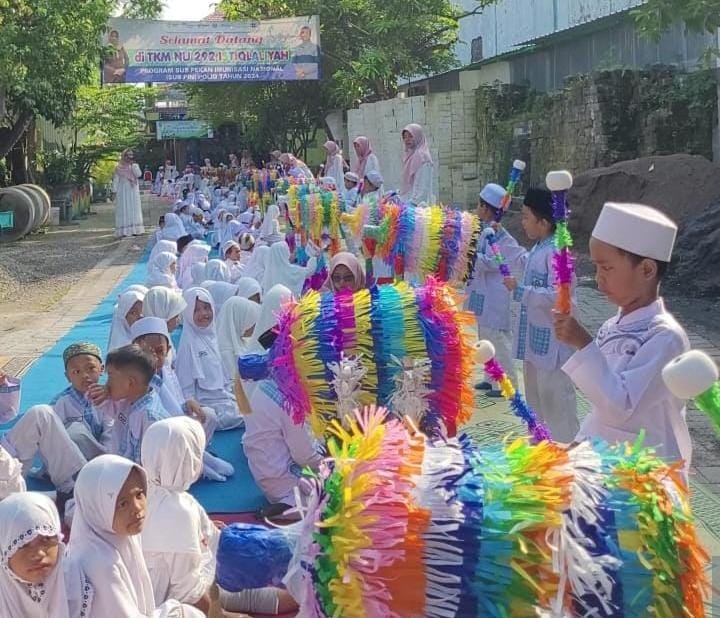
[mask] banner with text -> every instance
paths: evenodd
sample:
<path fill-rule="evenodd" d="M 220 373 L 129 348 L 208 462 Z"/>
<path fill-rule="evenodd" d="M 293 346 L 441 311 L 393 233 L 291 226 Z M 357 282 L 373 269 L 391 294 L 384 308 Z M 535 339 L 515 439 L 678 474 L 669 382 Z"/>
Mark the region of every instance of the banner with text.
<path fill-rule="evenodd" d="M 180 121 L 157 121 L 156 126 L 157 140 L 170 139 L 182 139 L 209 138 L 213 138 L 213 132 L 206 122 L 193 120 L 184 120 Z"/>
<path fill-rule="evenodd" d="M 207 21 L 189 22 L 111 19 L 106 40 L 108 52 L 103 62 L 103 83 L 141 83 L 226 82 L 292 80 L 319 80 L 320 47 L 318 15 L 263 21 Z"/>

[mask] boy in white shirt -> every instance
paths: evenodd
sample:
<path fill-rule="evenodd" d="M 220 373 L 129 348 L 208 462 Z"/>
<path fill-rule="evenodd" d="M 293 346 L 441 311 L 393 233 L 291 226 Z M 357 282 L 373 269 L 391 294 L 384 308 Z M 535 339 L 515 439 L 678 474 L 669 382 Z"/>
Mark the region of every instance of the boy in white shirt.
<path fill-rule="evenodd" d="M 485 228 L 478 242 L 475 264 L 472 275 L 466 289 L 466 308 L 475 314 L 477 322 L 479 339 L 491 341 L 495 347 L 497 360 L 501 363 L 512 382 L 517 385 L 517 377 L 511 352 L 512 338 L 511 326 L 510 293 L 503 283 L 503 278 L 491 247 L 489 236 L 493 234 L 495 243 L 510 269 L 515 268 L 519 260 L 526 252 L 499 222 L 502 216 L 501 204 L 506 194 L 504 187 L 491 183 L 485 186 L 479 195 L 477 214 Z M 493 388 L 489 380 L 476 385 L 479 390 L 486 390 L 489 397 L 497 398 L 502 396 L 499 390 Z"/>
<path fill-rule="evenodd" d="M 671 259 L 677 226 L 661 212 L 643 205 L 606 203 L 598 219 L 590 241 L 590 254 L 595 265 L 598 289 L 619 308 L 618 313 L 601 327 L 595 339 L 571 316 L 557 315 L 555 319 L 555 336 L 577 350 L 562 368 L 593 405 L 592 410 L 580 428 L 577 439 L 598 438 L 611 442 L 634 442 L 641 431 L 645 430 L 645 445 L 654 447 L 659 455 L 669 461 L 684 460 L 687 469 L 690 465 L 692 449 L 689 431 L 686 423 L 684 402 L 673 396 L 661 379 L 661 371 L 668 362 L 690 349 L 688 338 L 682 327 L 665 308 L 659 291 L 661 280 Z"/>
<path fill-rule="evenodd" d="M 561 366 L 572 356 L 572 349 L 558 340 L 553 333 L 553 309 L 557 295 L 554 279 L 553 260 L 555 251 L 553 237 L 555 229 L 551 193 L 545 189 L 534 188 L 527 191 L 522 209 L 522 226 L 528 237 L 537 243 L 524 257 L 524 274 L 521 283 L 513 277 L 505 278 L 505 284 L 514 294 L 514 300 L 520 303 L 520 311 L 514 333 L 515 358 L 523 360 L 524 385 L 527 401 L 541 419 L 550 429 L 554 438 L 562 442 L 571 442 L 576 435 L 578 426 L 576 394 L 571 380 L 563 373 Z M 574 281 L 572 292 L 574 305 Z"/>

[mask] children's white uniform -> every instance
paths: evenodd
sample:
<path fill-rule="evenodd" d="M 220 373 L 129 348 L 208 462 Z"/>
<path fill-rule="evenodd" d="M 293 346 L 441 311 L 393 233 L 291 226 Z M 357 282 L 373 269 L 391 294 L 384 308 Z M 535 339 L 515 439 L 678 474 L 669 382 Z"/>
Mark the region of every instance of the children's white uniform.
<path fill-rule="evenodd" d="M 505 285 L 497 263 L 493 255 L 487 234 L 483 234 L 479 242 L 475 266 L 472 277 L 467 286 L 466 309 L 474 313 L 477 321 L 479 339 L 491 341 L 495 347 L 496 357 L 514 384 L 517 384 L 517 376 L 511 351 L 512 340 L 511 323 L 511 295 Z M 494 235 L 496 243 L 511 271 L 517 270 L 526 252 L 508 231 L 501 227 Z"/>
<path fill-rule="evenodd" d="M 25 481 L 22 475 L 22 465 L 16 458 L 10 455 L 4 447 L 0 445 L 0 501 L 13 493 L 22 492 L 26 492 L 26 486 Z"/>
<path fill-rule="evenodd" d="M 556 297 L 552 262 L 554 250 L 553 238 L 549 237 L 535 245 L 523 259 L 525 265 L 523 282 L 514 291 L 514 300 L 521 303 L 517 322 L 514 332 L 514 349 L 516 358 L 525 361 L 523 367 L 526 399 L 534 410 L 549 427 L 555 440 L 566 442 L 572 441 L 577 433 L 578 427 L 576 394 L 572 383 L 560 368 L 572 356 L 572 349 L 555 339 L 552 311 Z M 573 284 L 573 306 L 575 301 Z"/>
<path fill-rule="evenodd" d="M 294 491 L 298 485 L 300 469 L 307 466 L 315 469 L 320 464 L 321 459 L 305 426 L 295 425 L 287 413 L 282 408 L 282 396 L 274 382 L 264 379 L 255 388 L 250 400 L 251 413 L 245 417 L 246 430 L 243 439 L 243 447 L 253 477 L 269 501 L 273 503 L 295 504 Z"/>
<path fill-rule="evenodd" d="M 73 488 L 73 476 L 85 465 L 86 460 L 77 446 L 70 438 L 58 417 L 49 405 L 37 405 L 26 411 L 12 428 L 0 438 L 0 445 L 12 456 L 22 463 L 24 473 L 29 470 L 36 455 L 40 456 L 54 485 L 61 491 L 67 492 Z"/>
<path fill-rule="evenodd" d="M 625 316 L 617 315 L 606 322 L 599 331 L 595 341 L 573 355 L 562 368 L 593 405 L 592 412 L 585 418 L 577 438 L 601 438 L 610 442 L 635 441 L 641 430 L 646 432 L 645 444 L 656 448 L 659 455 L 669 461 L 683 460 L 689 469 L 692 450 L 690 435 L 685 419 L 685 403 L 674 397 L 664 384 L 661 375 L 662 368 L 674 358 L 690 349 L 689 341 L 683 329 L 671 314 L 666 311 L 662 298 Z"/>
<path fill-rule="evenodd" d="M 92 405 L 82 393 L 71 385 L 52 400 L 51 405 L 63 424 L 68 434 L 88 460 L 107 452 L 112 440 L 113 419 L 111 413 L 113 407 L 104 405 L 97 407 Z"/>

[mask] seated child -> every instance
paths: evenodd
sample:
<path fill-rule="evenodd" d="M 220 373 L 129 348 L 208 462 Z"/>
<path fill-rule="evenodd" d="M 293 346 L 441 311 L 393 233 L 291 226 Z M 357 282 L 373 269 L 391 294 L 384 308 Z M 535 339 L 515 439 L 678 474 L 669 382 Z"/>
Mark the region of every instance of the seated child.
<path fill-rule="evenodd" d="M 142 462 L 150 481 L 148 489 L 146 522 L 142 532 L 143 551 L 152 582 L 156 603 L 160 604 L 171 598 L 192 605 L 207 612 L 209 608 L 209 590 L 214 581 L 216 563 L 215 558 L 219 537 L 219 529 L 225 525 L 212 523 L 203 507 L 186 491 L 199 478 L 206 437 L 197 422 L 184 416 L 159 421 L 148 430 L 142 448 Z M 233 611 L 248 611 L 271 614 L 295 610 L 297 606 L 287 592 L 272 588 L 232 593 L 221 591 L 221 599 L 226 608 Z"/>
<path fill-rule="evenodd" d="M 237 288 L 237 296 L 248 299 L 257 304 L 262 303 L 262 289 L 258 281 L 252 278 L 246 276 L 241 278 L 236 282 Z"/>
<path fill-rule="evenodd" d="M 229 283 L 230 281 L 230 271 L 224 260 L 212 259 L 207 262 L 205 273 L 205 280 L 218 281 Z"/>
<path fill-rule="evenodd" d="M 212 297 L 208 291 L 202 288 L 191 288 L 185 291 L 184 296 L 187 306 L 183 313 L 183 329 L 176 361 L 176 373 L 186 399 L 194 399 L 202 405 L 213 408 L 217 414 L 219 430 L 233 429 L 243 424 L 230 384 L 225 377 L 215 329 L 216 313 Z"/>
<path fill-rule="evenodd" d="M 158 228 L 155 232 L 153 236 L 153 240 L 154 240 L 153 244 L 157 244 L 159 241 L 163 239 L 163 229 L 165 226 L 165 215 L 160 215 L 158 222 Z"/>
<path fill-rule="evenodd" d="M 155 361 L 155 374 L 150 384 L 158 393 L 163 407 L 170 416 L 179 416 L 186 415 L 201 423 L 205 431 L 207 442 L 211 441 L 217 426 L 217 416 L 212 408 L 202 406 L 196 401 L 192 399 L 185 400 L 174 370 L 168 366 L 166 360 L 170 347 L 170 338 L 165 321 L 160 318 L 144 318 L 132 325 L 133 342 L 152 355 Z M 234 474 L 234 468 L 227 462 L 206 452 L 204 476 L 209 479 L 222 482 Z"/>
<path fill-rule="evenodd" d="M 576 350 L 562 368 L 592 404 L 592 409 L 579 428 L 578 439 L 599 438 L 609 442 L 634 442 L 641 431 L 645 431 L 645 445 L 654 447 L 659 455 L 670 462 L 684 460 L 686 473 L 691 463 L 692 444 L 685 416 L 685 402 L 675 398 L 661 379 L 662 368 L 674 358 L 690 349 L 688 338 L 683 328 L 666 309 L 660 293 L 660 283 L 671 259 L 677 226 L 661 212 L 643 205 L 606 203 L 601 212 L 590 239 L 590 254 L 595 265 L 598 288 L 618 309 L 618 313 L 601 327 L 595 339 L 571 316 L 555 316 L 555 331 L 558 338 Z"/>
<path fill-rule="evenodd" d="M 229 283 L 235 283 L 242 275 L 243 269 L 243 265 L 240 261 L 241 255 L 240 245 L 233 240 L 228 240 L 221 246 L 221 254 L 229 271 Z"/>
<path fill-rule="evenodd" d="M 222 359 L 226 378 L 229 382 L 233 381 L 237 372 L 237 358 L 248 353 L 249 338 L 252 333 L 260 313 L 260 306 L 246 298 L 235 296 L 227 301 L 221 309 L 218 321 L 218 331 L 219 349 Z"/>
<path fill-rule="evenodd" d="M 64 350 L 63 355 L 66 377 L 71 384 L 53 399 L 50 404 L 62 422 L 69 436 L 88 460 L 108 452 L 111 445 L 113 420 L 112 411 L 103 406 L 98 409 L 86 397 L 87 390 L 98 383 L 104 369 L 101 350 L 95 344 L 84 342 L 73 344 Z"/>
<path fill-rule="evenodd" d="M 6 618 L 64 618 L 69 616 L 63 567 L 65 549 L 58 511 L 50 499 L 43 494 L 29 492 L 15 494 L 0 502 L 0 543 L 3 568 L 0 568 L 0 615 Z"/>
<path fill-rule="evenodd" d="M 294 494 L 298 485 L 302 468 L 307 467 L 315 468 L 320 464 L 321 458 L 306 427 L 295 424 L 283 409 L 283 399 L 275 383 L 270 379 L 257 382 L 249 397 L 251 413 L 245 417 L 246 430 L 242 440 L 244 450 L 253 477 L 272 506 L 263 515 L 273 516 L 288 510 L 295 502 Z M 282 285 L 277 285 L 266 294 L 250 345 L 250 353 L 264 353 L 271 347 L 277 335 L 274 331 L 278 322 L 278 313 L 282 306 L 293 298 L 290 291 Z"/>
<path fill-rule="evenodd" d="M 174 253 L 168 252 L 160 252 L 153 257 L 148 264 L 148 275 L 146 281 L 148 287 L 162 286 L 172 289 L 179 289 L 175 278 L 177 263 L 177 259 Z"/>
<path fill-rule="evenodd" d="M 88 390 L 88 397 L 96 406 L 109 399 L 113 401 L 114 415 L 112 452 L 135 462 L 139 462 L 141 444 L 145 431 L 153 423 L 169 416 L 168 412 L 163 408 L 159 395 L 150 385 L 155 373 L 155 358 L 134 343 L 112 351 L 107 355 L 106 364 L 108 377 L 107 386 L 95 385 Z"/>
<path fill-rule="evenodd" d="M 147 478 L 144 470 L 127 459 L 113 455 L 102 455 L 88 464 L 78 476 L 75 495 L 76 505 L 67 552 L 66 584 L 70 617 L 81 616 L 88 618 L 131 617 L 164 618 L 174 616 L 193 618 L 204 616 L 203 612 L 174 600 L 169 600 L 158 607 L 153 596 L 152 584 L 142 552 L 140 538 L 147 508 Z M 108 367 L 113 367 L 108 358 Z"/>
<path fill-rule="evenodd" d="M 274 285 L 282 284 L 289 289 L 296 299 L 300 297 L 306 280 L 314 274 L 317 266 L 317 258 L 313 256 L 308 261 L 306 267 L 291 263 L 291 256 L 288 244 L 283 240 L 273 244 L 270 249 L 262 281 L 263 292 L 267 293 Z"/>
<path fill-rule="evenodd" d="M 501 204 L 507 192 L 500 186 L 492 183 L 485 186 L 479 196 L 477 215 L 483 223 L 486 230 L 478 241 L 475 265 L 472 276 L 466 287 L 467 300 L 466 308 L 475 314 L 477 322 L 478 339 L 491 341 L 495 348 L 497 359 L 505 369 L 508 376 L 514 384 L 518 384 L 511 348 L 512 344 L 510 293 L 503 283 L 503 278 L 488 239 L 488 234 L 493 234 L 495 242 L 510 269 L 516 268 L 525 251 L 514 238 L 499 222 L 502 216 Z M 477 385 L 477 389 L 490 391 L 486 395 L 496 398 L 503 396 L 494 386 L 487 380 Z"/>
<path fill-rule="evenodd" d="M 130 328 L 133 322 L 142 317 L 142 306 L 145 293 L 137 290 L 125 290 L 119 297 L 114 309 L 108 344 L 108 350 L 111 351 L 117 348 L 127 345 L 131 341 L 130 334 Z"/>
<path fill-rule="evenodd" d="M 249 260 L 251 256 L 255 246 L 255 240 L 253 236 L 248 232 L 244 232 L 240 237 L 238 242 L 241 250 L 241 254 L 239 259 L 241 264 L 246 264 Z"/>
<path fill-rule="evenodd" d="M 279 220 L 280 212 L 279 207 L 275 204 L 271 204 L 268 208 L 262 221 L 262 224 L 259 229 L 259 240 L 265 244 L 270 246 L 276 243 L 284 240 L 284 236 L 280 233 L 280 225 Z"/>
<path fill-rule="evenodd" d="M 553 333 L 553 309 L 556 297 L 553 264 L 554 249 L 553 236 L 555 229 L 552 206 L 552 195 L 548 190 L 532 189 L 527 192 L 522 209 L 522 226 L 528 237 L 537 243 L 523 259 L 524 275 L 521 284 L 513 276 L 505 279 L 505 286 L 513 292 L 514 300 L 520 303 L 519 319 L 514 332 L 515 358 L 522 360 L 526 398 L 530 405 L 550 429 L 554 438 L 561 442 L 573 441 L 579 426 L 577 415 L 576 394 L 572 383 L 560 368 L 572 355 L 572 349 L 556 339 Z"/>

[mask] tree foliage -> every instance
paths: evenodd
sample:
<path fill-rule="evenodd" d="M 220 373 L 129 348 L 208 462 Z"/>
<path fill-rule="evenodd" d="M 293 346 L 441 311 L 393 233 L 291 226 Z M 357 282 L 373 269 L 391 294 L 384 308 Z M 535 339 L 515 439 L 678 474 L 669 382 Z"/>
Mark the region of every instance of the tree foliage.
<path fill-rule="evenodd" d="M 101 38 L 111 14 L 118 10 L 130 11 L 136 2 L 119 2 L 115 0 L 0 0 L 0 94 L 6 103 L 4 113 L 0 119 L 0 157 L 5 155 L 22 135 L 35 116 L 41 116 L 58 125 L 66 121 L 72 112 L 80 87 L 90 83 L 97 73 L 103 50 Z M 155 15 L 163 8 L 160 0 L 139 0 L 142 15 L 152 15 L 151 5 L 155 5 Z"/>
<path fill-rule="evenodd" d="M 678 21 L 683 21 L 691 31 L 715 34 L 720 26 L 720 0 L 646 0 L 646 2 L 632 12 L 636 25 L 640 32 L 655 40 L 659 40 L 663 33 L 674 23 Z"/>

